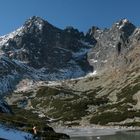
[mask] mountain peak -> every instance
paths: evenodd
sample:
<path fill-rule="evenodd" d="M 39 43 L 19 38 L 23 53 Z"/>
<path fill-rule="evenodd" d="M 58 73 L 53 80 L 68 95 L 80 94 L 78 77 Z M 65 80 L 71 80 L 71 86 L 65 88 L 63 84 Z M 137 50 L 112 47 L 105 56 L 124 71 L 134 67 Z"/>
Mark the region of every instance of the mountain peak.
<path fill-rule="evenodd" d="M 40 29 L 41 30 L 43 25 L 45 21 L 39 17 L 34 16 L 30 18 L 24 23 L 26 24 L 23 24 L 29 28 L 34 26 Z"/>
<path fill-rule="evenodd" d="M 36 16 L 33 16 L 29 18 L 29 20 L 28 18 L 26 22 L 47 22 L 45 20 L 40 17 Z"/>
<path fill-rule="evenodd" d="M 115 30 L 113 29 L 117 30 L 116 29 L 119 31 L 123 32 L 124 36 L 128 37 L 133 33 L 136 28 L 136 26 L 129 21 L 130 20 L 123 18 L 125 19 L 122 19 L 115 23 L 111 29 Z"/>
<path fill-rule="evenodd" d="M 40 30 L 42 30 L 44 25 L 47 25 L 45 24 L 50 25 L 52 25 L 45 20 L 40 17 L 36 16 L 32 16 L 34 17 L 30 17 L 25 23 L 24 26 L 29 28 L 34 27 L 36 27 Z"/>
<path fill-rule="evenodd" d="M 122 24 L 127 24 L 131 22 L 127 19 L 125 18 L 123 19 L 122 19 L 119 21 L 121 25 Z"/>
<path fill-rule="evenodd" d="M 88 34 L 91 36 L 95 34 L 96 32 L 100 30 L 97 26 L 92 26 L 87 33 Z"/>
<path fill-rule="evenodd" d="M 130 28 L 136 28 L 134 24 L 131 23 L 128 19 L 124 18 L 125 19 L 122 19 L 115 23 L 115 28 L 116 26 L 119 30 L 123 30 L 125 27 Z"/>
<path fill-rule="evenodd" d="M 44 22 L 44 19 L 38 16 L 33 16 L 28 19 L 30 20 L 43 20 Z"/>

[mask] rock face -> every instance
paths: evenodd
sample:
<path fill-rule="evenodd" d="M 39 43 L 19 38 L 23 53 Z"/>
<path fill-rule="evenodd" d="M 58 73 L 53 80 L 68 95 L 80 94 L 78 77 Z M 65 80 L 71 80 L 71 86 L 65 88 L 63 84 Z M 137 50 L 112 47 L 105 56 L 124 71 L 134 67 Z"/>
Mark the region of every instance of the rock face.
<path fill-rule="evenodd" d="M 36 69 L 39 69 L 43 67 L 48 69 L 48 71 L 57 71 L 57 69 L 61 69 L 66 68 L 71 65 L 76 65 L 76 60 L 73 58 L 78 56 L 75 54 L 85 49 L 89 49 L 89 46 L 83 43 L 86 38 L 83 33 L 81 33 L 77 30 L 72 28 L 61 30 L 48 23 L 48 22 L 38 17 L 33 17 L 28 20 L 25 23 L 21 28 L 16 31 L 12 38 L 9 37 L 10 39 L 1 45 L 2 50 L 6 55 L 8 57 L 13 60 L 20 61 L 26 63 L 27 65 L 32 67 Z"/>
<path fill-rule="evenodd" d="M 123 19 L 116 23 L 109 29 L 101 30 L 97 28 L 92 28 L 89 34 L 93 37 L 97 39 L 97 43 L 95 47 L 89 52 L 88 57 L 90 63 L 94 68 L 96 70 L 103 71 L 110 66 L 114 67 L 114 65 L 121 65 L 122 61 L 125 61 L 126 52 L 130 49 L 131 46 L 130 41 L 134 39 L 132 38 L 131 37 L 136 28 L 135 26 L 126 19 Z M 118 58 L 120 57 L 120 55 L 122 60 L 119 62 L 118 63 Z M 114 64 L 109 64 L 112 63 Z"/>
<path fill-rule="evenodd" d="M 24 25 L 20 28 L 13 32 L 7 35 L 0 37 L 0 56 L 1 62 L 0 71 L 0 75 L 2 75 L 0 85 L 0 92 L 7 92 L 11 90 L 16 88 L 15 85 L 23 79 L 25 78 L 37 81 L 40 80 L 60 80 L 74 78 L 86 75 L 87 73 L 92 71 L 92 68 L 87 60 L 87 53 L 96 42 L 95 40 L 85 36 L 82 32 L 80 32 L 76 29 L 69 27 L 63 30 L 57 28 L 52 25 L 39 17 L 34 16 L 26 21 Z M 14 82 L 16 84 L 10 84 Z M 4 85 L 3 83 L 7 83 Z"/>
<path fill-rule="evenodd" d="M 12 113 L 12 110 L 11 109 L 6 102 L 1 99 L 0 102 L 0 113 Z"/>

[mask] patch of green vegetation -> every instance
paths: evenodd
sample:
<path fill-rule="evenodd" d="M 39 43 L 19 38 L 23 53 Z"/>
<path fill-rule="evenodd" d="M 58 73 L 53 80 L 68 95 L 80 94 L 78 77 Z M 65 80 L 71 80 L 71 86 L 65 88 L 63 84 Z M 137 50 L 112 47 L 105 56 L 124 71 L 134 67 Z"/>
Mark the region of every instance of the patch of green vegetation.
<path fill-rule="evenodd" d="M 123 116 L 118 112 L 113 112 L 115 113 L 109 112 L 104 112 L 106 113 L 102 113 L 98 115 L 98 114 L 93 116 L 90 121 L 90 123 L 98 124 L 103 125 L 104 125 L 110 122 L 118 122 L 122 120 L 121 116 Z"/>
<path fill-rule="evenodd" d="M 31 111 L 20 108 L 19 108 L 16 106 L 11 106 L 12 110 L 13 110 L 14 114 L 1 114 L 0 117 L 0 121 L 5 123 L 12 124 L 12 126 L 14 125 L 16 127 L 20 127 L 27 126 L 32 127 L 33 124 L 37 125 L 46 126 L 44 123 L 45 122 L 45 118 L 43 119 L 39 118 L 37 114 L 31 112 Z"/>
<path fill-rule="evenodd" d="M 37 97 L 41 97 L 51 95 L 56 95 L 58 92 L 58 90 L 54 88 L 48 87 L 40 87 L 40 88 L 37 92 L 36 98 Z"/>
<path fill-rule="evenodd" d="M 37 92 L 36 98 L 37 97 L 50 97 L 54 96 L 59 95 L 62 93 L 66 95 L 71 95 L 79 97 L 77 96 L 79 95 L 74 94 L 72 90 L 65 90 L 64 88 L 58 87 L 53 88 L 55 87 L 40 87 L 40 88 Z"/>
<path fill-rule="evenodd" d="M 135 80 L 134 82 L 135 84 L 140 83 L 140 76 L 138 76 Z"/>
<path fill-rule="evenodd" d="M 107 100 L 101 99 L 103 98 L 88 100 L 90 99 L 85 98 L 85 99 L 78 98 L 80 99 L 69 101 L 70 102 L 64 101 L 59 100 L 59 99 L 52 102 L 51 106 L 52 106 L 55 108 L 48 113 L 52 115 L 53 115 L 53 116 L 58 118 L 63 117 L 63 120 L 66 121 L 80 120 L 81 118 L 82 117 L 87 115 L 88 113 L 87 108 L 88 110 L 88 105 L 100 105 L 107 102 L 105 101 Z"/>
<path fill-rule="evenodd" d="M 106 104 L 105 105 L 98 108 L 98 112 L 103 113 L 101 112 L 105 112 L 105 111 L 114 109 L 118 111 L 123 112 L 127 110 L 128 110 L 129 107 L 129 109 L 133 107 L 132 106 L 128 104 L 125 103 L 125 101 L 121 101 L 121 102 L 114 103 L 110 104 L 112 103 Z"/>
<path fill-rule="evenodd" d="M 82 95 L 92 95 L 92 97 L 95 97 L 96 94 L 103 89 L 101 86 L 97 87 L 96 89 L 92 90 L 90 90 L 82 92 Z"/>
<path fill-rule="evenodd" d="M 71 90 L 67 90 L 61 87 L 57 88 L 49 87 L 41 87 L 37 92 L 37 98 L 35 98 L 32 100 L 31 100 L 33 107 L 36 107 L 36 105 L 43 108 L 48 108 L 49 110 L 47 113 L 48 116 L 55 118 L 60 118 L 64 121 L 69 121 L 80 120 L 82 117 L 87 115 L 88 113 L 88 111 L 87 110 L 89 105 L 102 105 L 107 103 L 108 101 L 109 100 L 105 97 L 95 98 L 95 95 L 103 88 L 99 87 L 97 88 L 93 91 L 89 90 L 91 91 L 84 92 L 79 95 L 78 95 Z M 61 96 L 62 94 L 62 98 Z"/>
<path fill-rule="evenodd" d="M 134 127 L 136 126 L 140 127 L 140 122 L 132 121 L 134 122 L 126 123 L 120 126 Z"/>
<path fill-rule="evenodd" d="M 138 84 L 134 85 L 135 86 L 131 85 L 133 86 L 129 85 L 128 85 L 122 89 L 120 93 L 117 94 L 118 100 L 119 101 L 124 98 L 125 99 L 125 103 L 133 103 L 131 104 L 136 105 L 137 101 L 133 99 L 133 95 L 137 93 L 140 89 L 140 85 Z"/>
<path fill-rule="evenodd" d="M 138 84 L 134 84 L 136 85 L 128 85 L 125 87 L 117 94 L 118 100 L 119 101 L 114 104 L 105 104 L 104 106 L 100 106 L 98 109 L 98 112 L 95 113 L 91 119 L 90 122 L 96 124 L 104 125 L 110 122 L 118 122 L 123 121 L 128 118 L 140 117 L 140 112 L 138 111 L 128 110 L 133 107 L 132 106 L 132 105 L 136 105 L 137 101 L 133 99 L 133 95 L 137 93 L 140 89 L 140 85 Z M 112 110 L 112 112 L 109 112 L 109 110 Z M 113 111 L 114 108 L 114 113 Z"/>
<path fill-rule="evenodd" d="M 53 101 L 51 105 L 51 106 L 55 108 L 48 113 L 54 117 L 59 118 L 63 118 L 64 121 L 71 121 L 81 119 L 81 117 L 85 116 L 87 114 L 86 112 L 87 106 L 87 102 L 84 100 L 85 101 L 81 100 L 82 101 L 78 100 L 74 100 L 69 102 L 60 100 L 58 99 L 57 99 Z"/>
<path fill-rule="evenodd" d="M 30 98 L 31 104 L 35 109 L 47 109 L 48 111 L 46 112 L 47 116 L 58 119 L 58 120 L 69 121 L 80 120 L 80 119 L 90 113 L 87 110 L 89 105 L 102 106 L 108 103 L 108 99 L 106 96 L 102 97 L 96 98 L 95 97 L 100 90 L 102 90 L 102 87 L 99 87 L 94 90 L 92 90 L 80 93 L 77 94 L 76 91 L 64 89 L 63 87 L 40 87 L 40 88 L 37 92 L 36 97 Z M 29 117 L 29 118 L 30 122 L 35 123 L 34 120 L 36 121 L 36 117 L 35 115 L 35 119 L 27 113 Z M 15 109 L 17 108 L 13 109 L 16 110 L 17 114 L 22 114 L 22 112 L 19 112 L 20 111 Z M 31 118 L 33 119 L 30 120 L 30 117 Z M 22 122 L 26 122 L 25 120 Z M 23 116 L 25 116 L 24 113 Z M 28 124 L 30 123 L 28 122 L 27 122 Z M 38 120 L 41 121 L 43 120 Z"/>
<path fill-rule="evenodd" d="M 88 110 L 88 105 L 97 105 L 106 104 L 108 101 L 109 100 L 105 97 L 95 98 L 95 95 L 103 88 L 99 87 L 97 88 L 93 91 L 82 92 L 80 96 L 75 94 L 74 95 L 74 91 L 65 90 L 62 88 L 56 89 L 48 87 L 44 87 L 38 91 L 38 94 L 43 95 L 44 95 L 45 100 L 41 103 L 40 104 L 41 107 L 48 107 L 48 106 L 52 108 L 49 112 L 47 112 L 48 115 L 55 118 L 62 118 L 63 121 L 69 121 L 80 120 L 81 118 L 82 117 L 88 114 L 87 108 Z M 61 95 L 58 99 L 56 96 L 61 94 L 62 93 L 63 93 L 65 97 L 65 95 L 69 95 L 74 96 L 71 98 L 61 98 Z"/>
<path fill-rule="evenodd" d="M 140 117 L 140 112 L 138 111 L 130 111 L 126 110 L 125 112 L 106 112 L 99 114 L 97 114 L 93 115 L 93 116 L 90 121 L 90 123 L 104 125 L 110 122 L 118 122 L 123 121 L 128 118 L 132 118 L 131 119 L 135 117 Z"/>
<path fill-rule="evenodd" d="M 48 107 L 49 101 L 48 103 L 46 99 L 45 101 L 35 98 L 31 100 L 31 103 L 34 108 L 36 108 L 38 104 L 40 107 L 44 107 L 44 109 L 47 105 Z"/>

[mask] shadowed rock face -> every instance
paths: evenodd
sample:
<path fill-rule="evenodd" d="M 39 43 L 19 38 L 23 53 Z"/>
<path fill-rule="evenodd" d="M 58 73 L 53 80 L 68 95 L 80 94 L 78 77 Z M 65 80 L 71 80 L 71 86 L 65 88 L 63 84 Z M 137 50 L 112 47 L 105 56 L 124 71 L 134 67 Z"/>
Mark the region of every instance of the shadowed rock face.
<path fill-rule="evenodd" d="M 86 40 L 86 37 L 81 33 L 77 30 L 72 28 L 63 30 L 57 28 L 50 24 L 46 21 L 38 17 L 33 17 L 28 20 L 25 23 L 21 29 L 19 34 L 18 34 L 9 40 L 8 41 L 6 45 L 2 46 L 2 49 L 11 59 L 15 59 L 21 61 L 27 62 L 28 65 L 33 67 L 36 68 L 40 68 L 45 67 L 48 69 L 53 70 L 65 67 L 69 64 L 71 60 L 75 61 L 72 55 L 73 52 L 78 52 L 82 49 L 85 49 L 89 47 L 80 42 L 80 40 Z M 16 49 L 18 51 L 13 51 Z"/>
<path fill-rule="evenodd" d="M 1 80 L 0 89 L 0 93 L 4 92 L 8 92 L 16 88 L 16 84 L 22 79 L 27 78 L 33 80 L 59 80 L 66 79 L 75 78 L 86 75 L 87 73 L 92 71 L 93 69 L 89 64 L 87 60 L 87 53 L 96 42 L 95 39 L 91 39 L 90 37 L 86 37 L 83 33 L 78 31 L 78 30 L 71 27 L 67 28 L 63 30 L 57 28 L 52 25 L 39 17 L 34 16 L 27 20 L 22 27 L 11 33 L 7 35 L 0 37 L 0 64 L 1 62 L 0 71 L 0 75 L 2 75 Z M 3 86 L 4 82 L 6 83 L 5 86 Z M 9 78 L 11 80 L 6 80 Z M 10 83 L 13 82 L 13 84 Z"/>
<path fill-rule="evenodd" d="M 12 113 L 12 110 L 11 109 L 6 102 L 1 99 L 0 102 L 0 113 Z"/>

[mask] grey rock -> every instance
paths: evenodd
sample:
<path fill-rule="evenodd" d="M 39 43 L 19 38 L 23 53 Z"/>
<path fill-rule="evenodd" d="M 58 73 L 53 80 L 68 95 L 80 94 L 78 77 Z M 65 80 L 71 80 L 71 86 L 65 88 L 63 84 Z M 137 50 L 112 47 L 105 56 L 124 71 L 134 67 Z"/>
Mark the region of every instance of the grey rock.
<path fill-rule="evenodd" d="M 123 60 L 123 56 L 125 57 L 125 55 L 130 45 L 128 45 L 130 41 L 129 37 L 131 36 L 136 28 L 135 26 L 126 19 L 123 19 L 113 25 L 110 29 L 100 30 L 98 28 L 94 28 L 93 34 L 90 35 L 94 36 L 97 40 L 97 42 L 94 48 L 88 54 L 88 59 L 90 63 L 94 68 L 94 70 L 101 71 L 106 69 L 109 65 L 111 66 L 118 65 L 118 57 L 123 54 L 122 58 Z M 111 64 L 113 59 L 113 64 L 111 65 L 110 62 Z"/>
<path fill-rule="evenodd" d="M 3 100 L 1 98 L 0 103 L 0 113 L 12 113 L 12 111 L 8 104 Z"/>

